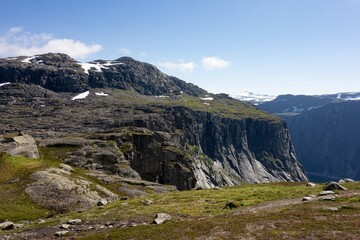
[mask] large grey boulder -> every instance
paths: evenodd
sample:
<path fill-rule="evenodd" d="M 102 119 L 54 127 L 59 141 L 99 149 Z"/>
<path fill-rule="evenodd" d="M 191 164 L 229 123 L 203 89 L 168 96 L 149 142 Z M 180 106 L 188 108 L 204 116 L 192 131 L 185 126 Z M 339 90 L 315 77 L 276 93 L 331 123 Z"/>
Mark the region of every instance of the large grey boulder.
<path fill-rule="evenodd" d="M 67 172 L 61 169 L 57 169 L 60 171 L 55 171 L 54 168 L 36 172 L 30 177 L 36 181 L 27 186 L 25 190 L 35 202 L 42 206 L 58 211 L 86 209 L 97 205 L 99 201 L 105 197 L 108 202 L 114 201 L 118 196 L 103 187 L 85 180 L 72 176 Z M 61 172 L 66 172 L 65 174 Z"/>
<path fill-rule="evenodd" d="M 35 159 L 39 158 L 39 154 L 37 146 L 35 141 L 33 137 L 27 134 L 26 134 L 18 136 L 10 137 L 8 137 L 0 136 L 0 152 L 6 152 L 8 155 L 13 156 L 21 156 L 29 158 L 35 158 Z"/>
<path fill-rule="evenodd" d="M 343 187 L 343 186 L 336 182 L 331 181 L 331 182 L 326 183 L 325 187 L 323 188 L 325 191 L 328 190 L 347 190 L 347 188 Z"/>

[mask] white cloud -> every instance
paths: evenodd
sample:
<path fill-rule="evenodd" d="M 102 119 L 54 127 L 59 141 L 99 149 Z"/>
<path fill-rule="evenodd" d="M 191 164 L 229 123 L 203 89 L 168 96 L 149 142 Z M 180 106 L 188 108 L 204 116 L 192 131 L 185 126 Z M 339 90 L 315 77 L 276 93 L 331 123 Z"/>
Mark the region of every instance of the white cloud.
<path fill-rule="evenodd" d="M 28 32 L 23 31 L 22 27 L 12 27 L 4 36 L 0 36 L 0 56 L 3 57 L 15 56 L 24 55 L 26 56 L 51 52 L 59 52 L 67 54 L 74 58 L 85 58 L 89 55 L 97 52 L 101 50 L 102 46 L 98 44 L 86 44 L 76 40 L 64 38 L 55 38 L 54 35 L 46 33 L 35 34 Z"/>
<path fill-rule="evenodd" d="M 230 66 L 231 63 L 230 62 L 220 58 L 216 57 L 203 57 L 202 62 L 202 66 L 205 68 L 209 70 L 222 69 L 226 68 L 226 67 Z"/>
<path fill-rule="evenodd" d="M 161 62 L 163 63 L 159 63 L 159 65 L 167 69 L 175 71 L 188 72 L 192 72 L 194 69 L 196 65 L 195 63 L 191 62 L 182 62 L 178 63 L 166 62 Z"/>
<path fill-rule="evenodd" d="M 123 47 L 118 50 L 121 54 L 130 55 L 132 54 L 132 51 L 128 48 Z"/>

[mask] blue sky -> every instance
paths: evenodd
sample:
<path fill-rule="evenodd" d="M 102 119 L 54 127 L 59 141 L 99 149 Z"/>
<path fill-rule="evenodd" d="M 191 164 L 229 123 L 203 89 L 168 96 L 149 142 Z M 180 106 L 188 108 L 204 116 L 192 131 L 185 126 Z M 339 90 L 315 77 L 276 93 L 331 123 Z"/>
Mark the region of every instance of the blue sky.
<path fill-rule="evenodd" d="M 360 0 L 181 0 L 136 0 L 118 1 L 66 0 L 58 1 L 36 0 L 0 0 L 0 57 L 27 55 L 51 51 L 66 52 L 79 61 L 88 61 L 96 59 L 115 59 L 125 55 L 154 64 L 164 72 L 200 86 L 211 92 L 221 92 L 234 93 L 246 91 L 276 95 L 285 93 L 302 94 L 317 94 L 356 91 L 360 91 Z"/>

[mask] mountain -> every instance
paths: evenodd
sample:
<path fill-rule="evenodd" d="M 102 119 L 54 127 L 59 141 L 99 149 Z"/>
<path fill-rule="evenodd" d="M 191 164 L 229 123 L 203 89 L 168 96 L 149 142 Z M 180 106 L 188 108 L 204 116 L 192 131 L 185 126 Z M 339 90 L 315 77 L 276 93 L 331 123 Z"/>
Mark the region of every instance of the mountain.
<path fill-rule="evenodd" d="M 320 95 L 290 95 L 292 94 L 284 95 L 280 95 L 271 101 L 263 102 L 259 104 L 258 108 L 270 113 L 275 114 L 285 115 L 290 114 L 296 114 L 320 107 L 328 103 L 335 103 L 339 102 L 348 101 L 360 100 L 360 92 L 354 92 L 352 93 L 343 93 Z"/>
<path fill-rule="evenodd" d="M 262 103 L 274 100 L 277 97 L 275 96 L 262 94 L 258 94 L 246 91 L 239 93 L 234 93 L 230 94 L 230 96 L 241 101 L 252 103 L 252 104 L 257 105 L 262 104 Z"/>
<path fill-rule="evenodd" d="M 280 119 L 260 111 L 250 104 L 240 102 L 224 94 L 212 94 L 194 85 L 164 74 L 152 65 L 124 57 L 114 60 L 98 60 L 87 63 L 80 63 L 66 55 L 49 53 L 30 57 L 0 59 L 0 109 L 2 117 L 0 121 L 0 134 L 25 133 L 34 137 L 42 151 L 50 151 L 61 152 L 62 161 L 74 167 L 101 171 L 105 174 L 115 174 L 128 178 L 139 178 L 153 182 L 176 185 L 178 189 L 204 188 L 235 185 L 245 182 L 304 181 L 308 179 L 302 167 L 297 161 L 286 123 Z"/>
<path fill-rule="evenodd" d="M 272 101 L 264 103 L 258 106 L 259 108 L 282 117 L 288 122 L 289 129 L 296 151 L 298 159 L 303 165 L 312 181 L 325 181 L 334 180 L 347 177 L 355 179 L 360 179 L 360 166 L 358 158 L 360 153 L 360 123 L 358 120 L 360 116 L 360 93 L 343 93 L 313 96 L 303 96 L 285 95 L 279 96 Z"/>

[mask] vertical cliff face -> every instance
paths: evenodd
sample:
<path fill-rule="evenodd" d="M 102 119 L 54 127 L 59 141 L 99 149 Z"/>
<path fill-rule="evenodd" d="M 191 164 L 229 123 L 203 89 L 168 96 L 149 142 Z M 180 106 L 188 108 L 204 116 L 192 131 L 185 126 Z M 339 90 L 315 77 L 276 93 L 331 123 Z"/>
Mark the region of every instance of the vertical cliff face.
<path fill-rule="evenodd" d="M 289 126 L 294 143 L 296 147 L 298 158 L 307 170 L 311 178 L 322 180 L 337 179 L 347 177 L 355 179 L 360 179 L 360 168 L 359 164 L 360 148 L 360 101 L 350 101 L 348 102 L 334 103 L 328 104 L 320 108 L 309 111 L 297 116 L 288 119 Z"/>
<path fill-rule="evenodd" d="M 190 109 L 182 107 L 167 109 L 167 113 L 161 121 L 161 129 L 152 127 L 151 121 L 146 122 L 147 128 L 153 129 L 156 136 L 145 135 L 137 136 L 133 141 L 135 154 L 130 162 L 132 167 L 139 173 L 141 177 L 148 180 L 177 185 L 181 189 L 198 187 L 205 188 L 220 186 L 238 185 L 242 182 L 254 183 L 284 181 L 306 181 L 307 178 L 301 165 L 297 162 L 293 146 L 285 123 L 281 121 L 272 121 L 257 119 L 244 119 L 240 120 L 225 118 L 215 114 L 204 112 L 196 112 Z M 164 133 L 159 137 L 159 130 L 169 130 L 173 133 L 164 139 Z"/>
<path fill-rule="evenodd" d="M 190 113 L 188 109 L 177 109 L 176 117 L 177 127 L 182 128 L 186 136 L 184 140 L 189 139 L 190 143 L 197 144 L 201 148 L 201 152 L 214 161 L 214 165 L 223 169 L 225 173 L 230 173 L 232 184 L 236 183 L 238 180 L 246 182 L 296 181 L 303 181 L 307 179 L 302 168 L 296 159 L 293 146 L 290 139 L 288 131 L 284 122 L 278 121 L 274 122 L 266 120 L 256 119 L 244 119 L 240 120 L 225 118 L 208 113 Z M 193 114 L 193 118 L 189 117 Z M 225 182 L 229 180 L 225 178 Z"/>

